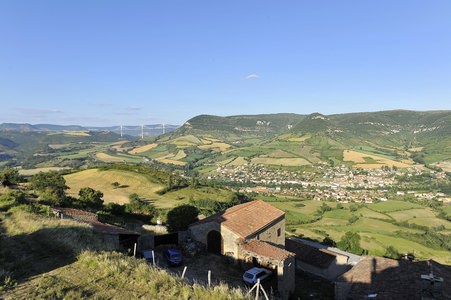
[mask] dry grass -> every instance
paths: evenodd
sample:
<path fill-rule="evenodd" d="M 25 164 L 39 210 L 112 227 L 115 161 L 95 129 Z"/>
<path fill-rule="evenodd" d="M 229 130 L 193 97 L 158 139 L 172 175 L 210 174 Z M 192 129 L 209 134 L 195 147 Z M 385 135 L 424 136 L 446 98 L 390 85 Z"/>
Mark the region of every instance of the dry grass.
<path fill-rule="evenodd" d="M 155 143 L 152 143 L 147 145 L 139 147 L 138 147 L 128 152 L 130 154 L 136 154 L 145 152 L 154 148 L 159 145 Z"/>
<path fill-rule="evenodd" d="M 309 135 L 304 135 L 306 136 L 296 137 L 288 138 L 287 141 L 294 142 L 303 142 L 311 138 L 311 136 Z"/>
<path fill-rule="evenodd" d="M 424 147 L 417 147 L 415 148 L 409 148 L 408 150 L 411 152 L 418 152 L 422 151 Z"/>
<path fill-rule="evenodd" d="M 43 217 L 20 210 L 15 210 L 7 215 L 1 215 L 4 232 L 2 236 L 2 253 L 7 255 L 9 260 L 4 262 L 4 257 L 0 258 L 3 263 L 0 267 L 0 274 L 15 274 L 20 270 L 21 277 L 13 278 L 13 284 L 8 286 L 8 290 L 0 292 L 2 299 L 141 299 L 245 299 L 242 290 L 238 288 L 231 288 L 224 284 L 220 284 L 207 288 L 197 283 L 191 284 L 165 270 L 147 265 L 144 260 L 138 259 L 114 252 L 96 252 L 92 250 L 102 246 L 101 242 L 88 226 L 74 221 Z"/>
<path fill-rule="evenodd" d="M 273 158 L 293 158 L 294 155 L 283 150 L 278 149 L 278 150 L 273 151 L 269 153 L 266 155 L 265 156 Z"/>
<path fill-rule="evenodd" d="M 236 157 L 236 158 L 232 160 L 232 161 L 227 164 L 227 165 L 234 166 L 238 166 L 246 164 L 247 162 L 244 157 Z"/>
<path fill-rule="evenodd" d="M 118 157 L 112 156 L 108 154 L 104 153 L 96 153 L 96 158 L 97 158 L 102 161 L 107 162 L 122 162 L 125 160 L 123 159 Z"/>
<path fill-rule="evenodd" d="M 383 166 L 395 166 L 399 168 L 407 168 L 411 167 L 411 163 L 409 164 L 405 162 L 399 162 L 385 158 L 374 155 L 359 152 L 352 150 L 343 150 L 343 161 L 348 161 L 358 163 L 354 165 L 354 167 L 363 168 L 379 168 Z M 378 163 L 365 163 L 365 158 L 370 158 Z"/>
<path fill-rule="evenodd" d="M 47 135 L 58 135 L 60 134 L 70 136 L 92 136 L 89 133 L 89 131 L 63 131 L 65 132 L 60 132 L 50 133 Z"/>
<path fill-rule="evenodd" d="M 201 145 L 203 144 L 201 140 L 199 138 L 192 135 L 186 135 L 188 136 L 184 136 L 174 139 L 171 143 L 175 145 L 179 148 L 189 147 L 194 146 Z"/>
<path fill-rule="evenodd" d="M 31 176 L 36 174 L 40 172 L 59 171 L 68 168 L 54 167 L 42 167 L 44 168 L 26 169 L 20 169 L 19 172 L 21 175 L 26 176 Z"/>
<path fill-rule="evenodd" d="M 144 199 L 154 198 L 159 197 L 154 193 L 164 187 L 150 182 L 142 175 L 130 172 L 118 170 L 113 170 L 101 171 L 97 169 L 88 169 L 90 170 L 83 171 L 65 176 L 66 183 L 70 188 L 67 193 L 71 196 L 78 197 L 79 190 L 84 187 L 90 187 L 94 189 L 99 190 L 104 194 L 104 199 L 105 203 L 117 203 L 121 204 L 128 203 L 130 194 L 136 193 Z M 124 187 L 115 189 L 112 185 L 113 182 L 118 182 Z"/>
<path fill-rule="evenodd" d="M 232 146 L 226 143 L 220 142 L 212 142 L 214 143 L 205 144 L 198 147 L 201 149 L 210 149 L 215 150 L 219 152 L 223 152 L 231 148 Z"/>
<path fill-rule="evenodd" d="M 258 157 L 252 159 L 252 163 L 257 164 L 275 165 L 290 166 L 295 166 L 310 165 L 310 162 L 303 158 L 274 158 Z"/>
<path fill-rule="evenodd" d="M 185 154 L 184 150 L 179 150 L 175 155 L 171 153 L 157 158 L 155 159 L 163 163 L 170 164 L 179 165 L 177 166 L 182 166 L 186 165 L 186 162 L 180 161 L 179 160 L 184 158 L 185 156 L 186 158 L 186 152 Z"/>

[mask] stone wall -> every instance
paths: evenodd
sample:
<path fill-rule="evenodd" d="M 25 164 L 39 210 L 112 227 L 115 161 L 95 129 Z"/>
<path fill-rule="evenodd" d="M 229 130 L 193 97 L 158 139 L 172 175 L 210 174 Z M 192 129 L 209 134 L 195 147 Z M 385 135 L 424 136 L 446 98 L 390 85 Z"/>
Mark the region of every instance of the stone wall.
<path fill-rule="evenodd" d="M 215 222 L 204 222 L 206 223 L 202 223 L 191 225 L 189 229 L 189 233 L 193 239 L 207 245 L 207 237 L 208 233 L 212 230 L 215 230 L 221 233 L 221 229 L 219 224 Z"/>
<path fill-rule="evenodd" d="M 265 227 L 261 230 L 257 232 L 253 235 L 247 238 L 246 240 L 255 239 L 268 242 L 272 244 L 277 245 L 284 247 L 285 245 L 285 216 L 279 219 Z"/>

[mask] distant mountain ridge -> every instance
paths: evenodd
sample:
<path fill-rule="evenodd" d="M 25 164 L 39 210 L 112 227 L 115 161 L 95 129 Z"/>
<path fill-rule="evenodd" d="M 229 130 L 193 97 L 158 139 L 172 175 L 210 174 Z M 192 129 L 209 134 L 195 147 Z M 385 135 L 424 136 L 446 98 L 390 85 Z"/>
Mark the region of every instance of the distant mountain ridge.
<path fill-rule="evenodd" d="M 448 164 L 451 160 L 451 110 L 441 111 L 424 111 L 390 110 L 392 111 L 365 112 L 325 115 L 317 112 L 307 115 L 281 113 L 277 114 L 225 116 L 200 115 L 190 119 L 176 130 L 154 140 L 160 146 L 148 151 L 150 156 L 165 161 L 169 157 L 182 157 L 175 162 L 201 166 L 204 162 L 208 165 L 242 161 L 257 163 L 294 166 L 298 163 L 332 162 L 341 163 L 353 159 L 377 166 L 376 160 L 385 157 L 402 165 L 415 163 L 426 164 L 441 162 Z"/>
<path fill-rule="evenodd" d="M 55 132 L 64 131 L 108 131 L 116 133 L 121 134 L 121 126 L 91 126 L 69 125 L 41 124 L 15 123 L 2 123 L 0 126 L 0 131 L 18 131 L 22 132 L 41 131 L 57 131 Z M 150 125 L 142 125 L 122 126 L 122 132 L 123 134 L 140 136 L 144 130 L 145 136 L 153 136 L 173 131 L 179 127 L 179 125 L 163 124 L 152 124 Z"/>

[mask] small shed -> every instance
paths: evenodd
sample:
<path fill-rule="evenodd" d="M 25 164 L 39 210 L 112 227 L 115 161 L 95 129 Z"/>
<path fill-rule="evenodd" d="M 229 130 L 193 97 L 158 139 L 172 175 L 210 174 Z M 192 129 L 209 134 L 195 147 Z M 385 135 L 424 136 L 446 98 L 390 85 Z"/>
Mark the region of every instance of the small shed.
<path fill-rule="evenodd" d="M 52 209 L 54 214 L 57 218 L 65 219 L 69 219 L 88 224 L 93 228 L 93 230 L 101 235 L 104 242 L 109 249 L 111 249 L 131 252 L 140 235 L 138 232 L 128 230 L 123 228 L 98 221 L 97 215 L 94 213 L 77 209 L 56 207 Z"/>

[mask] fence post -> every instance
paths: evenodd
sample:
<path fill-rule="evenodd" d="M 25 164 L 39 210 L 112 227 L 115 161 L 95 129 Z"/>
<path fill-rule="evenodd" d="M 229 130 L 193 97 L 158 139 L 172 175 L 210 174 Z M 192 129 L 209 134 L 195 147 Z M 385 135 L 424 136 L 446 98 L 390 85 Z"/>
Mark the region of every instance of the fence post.
<path fill-rule="evenodd" d="M 257 284 L 256 284 L 257 286 L 256 291 L 256 295 L 255 300 L 258 300 L 259 298 L 259 294 L 260 290 L 259 292 L 260 286 L 260 279 L 257 279 Z"/>
<path fill-rule="evenodd" d="M 137 243 L 134 243 L 134 251 L 133 256 L 136 257 Z"/>
<path fill-rule="evenodd" d="M 187 266 L 185 266 L 183 270 L 181 278 L 184 279 L 185 274 L 187 269 Z"/>
<path fill-rule="evenodd" d="M 211 284 L 211 270 L 209 270 L 208 273 L 208 285 L 210 288 Z"/>

